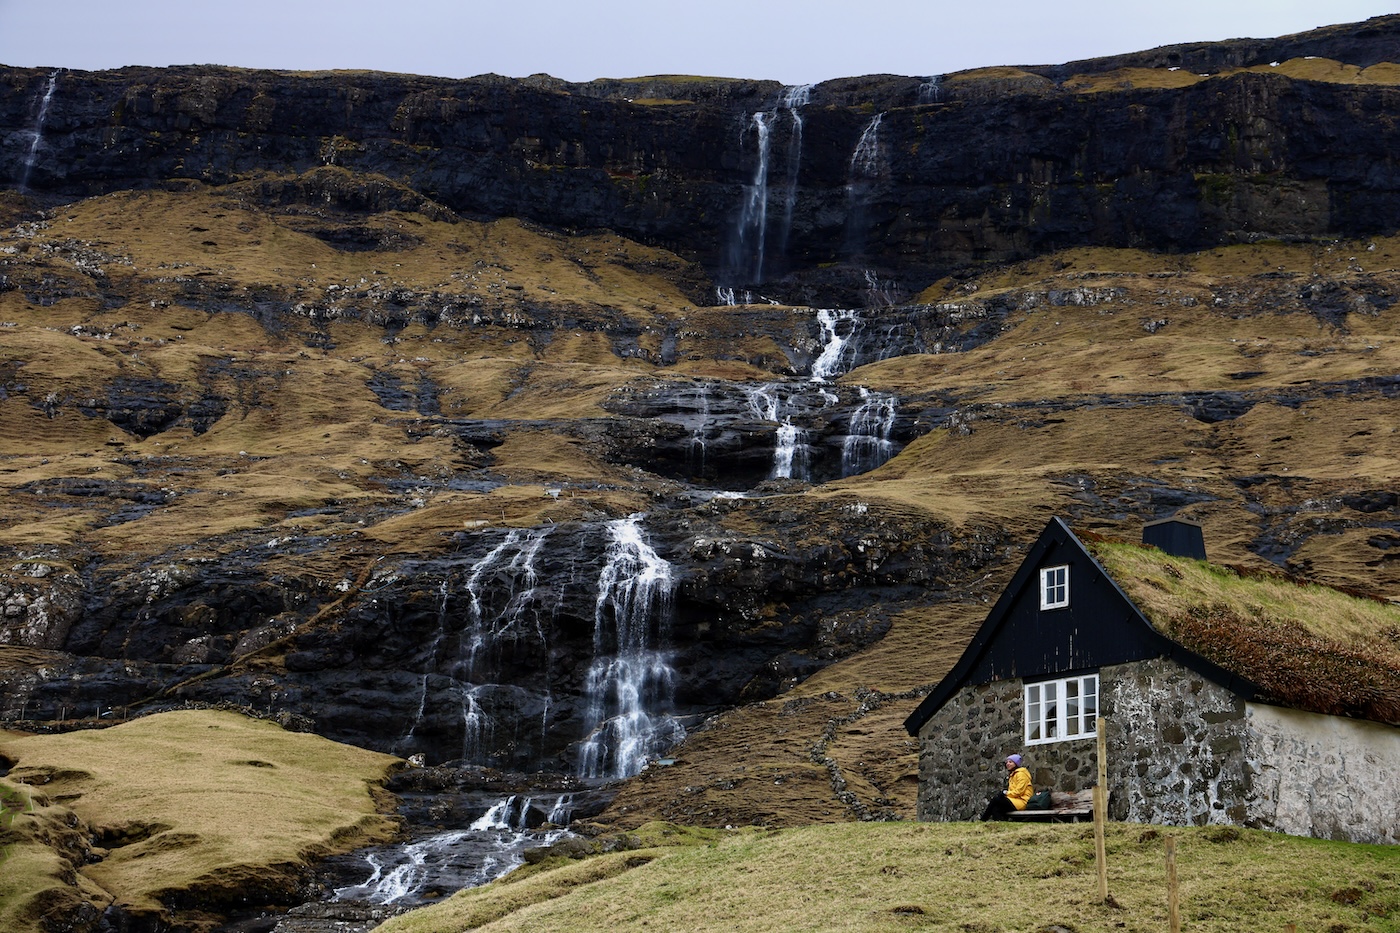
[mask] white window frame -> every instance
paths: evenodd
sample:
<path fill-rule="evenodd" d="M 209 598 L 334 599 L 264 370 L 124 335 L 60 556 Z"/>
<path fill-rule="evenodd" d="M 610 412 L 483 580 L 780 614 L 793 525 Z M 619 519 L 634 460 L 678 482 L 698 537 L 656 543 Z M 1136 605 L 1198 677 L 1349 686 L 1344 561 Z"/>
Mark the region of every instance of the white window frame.
<path fill-rule="evenodd" d="M 1059 565 L 1040 569 L 1040 609 L 1045 610 L 1069 607 L 1070 598 L 1069 579 L 1069 565 Z"/>
<path fill-rule="evenodd" d="M 1046 744 L 1095 737 L 1099 703 L 1099 682 L 1098 673 L 1024 684 L 1024 741 L 1026 745 Z"/>

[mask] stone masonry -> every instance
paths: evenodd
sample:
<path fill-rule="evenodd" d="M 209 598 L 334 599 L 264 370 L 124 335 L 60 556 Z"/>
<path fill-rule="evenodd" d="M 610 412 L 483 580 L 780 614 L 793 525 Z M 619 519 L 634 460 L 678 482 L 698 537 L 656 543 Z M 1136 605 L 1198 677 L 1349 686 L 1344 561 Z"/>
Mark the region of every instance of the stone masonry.
<path fill-rule="evenodd" d="M 1394 789 L 1400 774 L 1400 729 L 1248 703 L 1224 688 L 1168 659 L 1156 659 L 1100 669 L 1100 714 L 1106 719 L 1111 820 L 1176 825 L 1230 824 L 1361 842 L 1395 842 L 1400 818 L 1400 797 Z M 1023 680 L 1013 679 L 962 689 L 921 729 L 919 820 L 975 820 L 990 796 L 1005 787 L 1001 764 L 1006 754 L 1021 752 L 1037 789 L 1076 790 L 1093 786 L 1097 776 L 1096 739 L 1091 737 L 1023 747 Z"/>

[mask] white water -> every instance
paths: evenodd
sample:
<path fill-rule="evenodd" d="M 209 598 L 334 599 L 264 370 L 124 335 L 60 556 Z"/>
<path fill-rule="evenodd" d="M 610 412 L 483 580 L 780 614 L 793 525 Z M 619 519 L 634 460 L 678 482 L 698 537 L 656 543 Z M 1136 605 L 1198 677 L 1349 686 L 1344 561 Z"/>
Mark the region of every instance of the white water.
<path fill-rule="evenodd" d="M 939 77 L 935 76 L 921 84 L 918 96 L 918 104 L 927 104 L 940 102 L 942 93 L 941 86 L 941 81 Z"/>
<path fill-rule="evenodd" d="M 810 375 L 813 382 L 826 382 L 844 372 L 844 363 L 848 349 L 854 349 L 853 342 L 861 322 L 858 313 L 853 310 L 837 310 L 819 309 L 816 314 L 823 338 L 823 350 L 812 363 Z"/>
<path fill-rule="evenodd" d="M 585 681 L 585 713 L 588 733 L 579 750 L 579 774 L 588 778 L 621 778 L 638 774 L 648 757 L 684 738 L 684 729 L 669 711 L 673 703 L 676 673 L 670 662 L 668 639 L 675 583 L 673 567 L 644 540 L 640 514 L 608 523 L 609 545 L 597 585 L 594 636 L 594 658 Z"/>
<path fill-rule="evenodd" d="M 548 644 L 557 597 L 539 578 L 536 562 L 552 529 L 548 526 L 534 529 L 513 529 L 493 548 L 470 567 L 463 587 L 467 600 L 466 619 L 458 621 L 453 612 L 455 592 L 448 579 L 441 584 L 437 631 L 425 657 L 415 720 L 400 744 L 403 751 L 411 748 L 430 707 L 430 696 L 434 690 L 457 705 L 460 757 L 476 764 L 489 764 L 495 727 L 489 708 L 492 694 L 512 689 L 487 682 L 505 652 L 526 644 L 537 648 Z M 549 696 L 543 698 L 544 714 L 539 726 L 541 735 L 548 729 Z M 449 630 L 457 637 L 455 649 L 447 650 Z"/>
<path fill-rule="evenodd" d="M 461 673 L 466 680 L 475 681 L 480 673 L 480 665 L 504 644 L 529 639 L 544 640 L 547 634 L 545 623 L 550 614 L 544 602 L 545 594 L 540 588 L 536 560 L 551 530 L 546 526 L 533 529 L 512 529 L 503 541 L 472 567 L 466 585 L 469 601 L 469 615 Z"/>
<path fill-rule="evenodd" d="M 786 186 L 784 194 L 784 208 L 779 241 L 779 251 L 785 253 L 788 245 L 797 198 L 797 185 L 800 168 L 802 143 L 804 125 L 800 108 L 810 103 L 811 84 L 786 88 L 778 106 L 791 114 L 792 126 L 786 169 Z"/>
<path fill-rule="evenodd" d="M 800 169 L 803 127 L 801 108 L 810 102 L 811 85 L 786 87 L 772 110 L 752 113 L 743 131 L 745 137 L 752 126 L 757 146 L 755 169 L 749 184 L 745 184 L 735 236 L 730 248 L 728 277 L 735 282 L 756 283 L 763 281 L 767 265 L 769 244 L 768 237 L 773 131 L 784 111 L 790 115 L 791 125 L 786 162 L 784 167 L 785 181 L 782 190 L 782 213 L 777 232 L 778 251 L 785 252 L 790 234 L 797 197 L 797 182 Z M 717 295 L 722 304 L 735 304 L 733 288 L 721 288 Z"/>
<path fill-rule="evenodd" d="M 750 119 L 756 136 L 758 150 L 757 161 L 751 182 L 745 186 L 737 233 L 738 259 L 743 266 L 742 281 L 757 282 L 762 281 L 766 246 L 769 165 L 771 146 L 770 122 L 773 115 L 768 112 L 755 112 Z"/>
<path fill-rule="evenodd" d="M 530 810 L 543 811 L 532 798 L 516 795 L 501 800 L 464 830 L 453 830 L 428 836 L 405 845 L 373 847 L 359 854 L 370 872 L 365 881 L 336 889 L 333 896 L 336 901 L 362 901 L 380 905 L 395 904 L 412 905 L 458 889 L 485 885 L 523 864 L 523 849 L 552 844 L 568 832 L 564 830 L 537 831 L 528 828 Z M 548 819 L 559 825 L 567 821 L 567 808 L 572 807 L 572 798 L 564 794 L 553 803 Z M 563 812 L 564 820 L 554 820 Z"/>
<path fill-rule="evenodd" d="M 56 87 L 58 71 L 50 73 L 45 92 L 41 99 L 29 149 L 27 153 L 18 188 L 22 192 L 26 190 L 32 169 L 37 157 L 41 144 L 44 125 Z"/>
<path fill-rule="evenodd" d="M 842 476 L 849 476 L 875 469 L 890 459 L 894 453 L 894 443 L 891 438 L 897 412 L 897 397 L 888 394 L 873 392 L 862 386 L 859 391 L 863 402 L 852 414 L 842 451 Z"/>
<path fill-rule="evenodd" d="M 883 160 L 879 140 L 879 130 L 884 114 L 880 113 L 876 115 L 864 129 L 853 152 L 850 164 L 850 176 L 852 180 L 876 178 L 883 173 Z"/>
<path fill-rule="evenodd" d="M 705 434 L 710 414 L 708 388 L 708 384 L 702 383 L 696 387 L 696 414 L 692 423 L 690 440 L 687 449 L 687 463 L 692 473 L 699 474 L 704 472 L 706 455 L 706 439 Z"/>
<path fill-rule="evenodd" d="M 769 478 L 793 478 L 805 480 L 811 478 L 808 452 L 809 432 L 804 428 L 793 424 L 790 415 L 784 416 L 781 411 L 783 403 L 777 383 L 744 386 L 748 407 L 757 419 L 776 423 L 774 458 Z"/>

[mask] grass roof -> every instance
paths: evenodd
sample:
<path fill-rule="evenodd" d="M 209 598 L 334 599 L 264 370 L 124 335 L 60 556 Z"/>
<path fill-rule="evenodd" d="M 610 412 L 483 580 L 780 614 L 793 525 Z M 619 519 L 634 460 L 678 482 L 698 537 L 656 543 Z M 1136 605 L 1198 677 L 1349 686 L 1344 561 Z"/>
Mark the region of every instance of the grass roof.
<path fill-rule="evenodd" d="M 1262 700 L 1319 713 L 1351 716 L 1400 726 L 1400 606 L 1276 574 L 1240 570 L 1169 555 L 1150 547 L 1100 540 L 1085 543 L 1158 630 L 1213 662 L 1257 684 L 1263 691 Z"/>

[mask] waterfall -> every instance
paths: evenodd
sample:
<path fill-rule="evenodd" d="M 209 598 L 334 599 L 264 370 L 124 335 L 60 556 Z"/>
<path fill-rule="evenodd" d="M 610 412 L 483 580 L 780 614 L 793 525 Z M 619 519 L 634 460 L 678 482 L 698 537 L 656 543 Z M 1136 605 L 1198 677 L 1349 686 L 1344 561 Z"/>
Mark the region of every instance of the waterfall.
<path fill-rule="evenodd" d="M 706 431 L 710 414 L 709 405 L 708 384 L 701 383 L 696 390 L 697 402 L 695 419 L 691 429 L 691 434 L 686 453 L 688 467 L 693 475 L 703 474 L 705 466 L 706 446 Z"/>
<path fill-rule="evenodd" d="M 759 111 L 753 114 L 750 119 L 758 146 L 757 159 L 752 180 L 745 186 L 735 238 L 733 242 L 731 261 L 739 280 L 745 282 L 758 282 L 762 280 L 766 240 L 771 113 Z"/>
<path fill-rule="evenodd" d="M 773 109 L 752 113 L 743 131 L 740 143 L 751 127 L 757 144 L 757 159 L 751 181 L 744 187 L 737 225 L 728 252 L 726 278 L 731 282 L 753 284 L 763 281 L 767 263 L 769 190 L 772 156 L 773 130 L 783 112 L 789 113 L 791 119 L 782 200 L 783 209 L 777 237 L 780 252 L 785 251 L 797 198 L 797 180 L 800 168 L 803 124 L 800 108 L 810 103 L 811 84 L 785 88 Z M 733 303 L 733 291 L 731 286 L 726 293 L 722 288 L 718 295 L 721 303 Z"/>
<path fill-rule="evenodd" d="M 844 371 L 842 366 L 848 350 L 854 350 L 854 339 L 860 324 L 858 313 L 853 310 L 838 310 L 818 309 L 816 316 L 823 336 L 823 349 L 811 366 L 810 376 L 813 382 L 826 382 Z"/>
<path fill-rule="evenodd" d="M 870 121 L 862 132 L 853 150 L 848 169 L 846 233 L 846 249 L 852 256 L 859 256 L 863 251 L 866 232 L 865 210 L 870 186 L 886 171 L 879 139 L 879 131 L 884 114 L 880 112 Z"/>
<path fill-rule="evenodd" d="M 547 822 L 559 826 L 567 825 L 571 820 L 574 807 L 574 798 L 572 794 L 564 794 L 557 797 L 547 815 Z"/>
<path fill-rule="evenodd" d="M 405 752 L 416 744 L 420 727 L 433 711 L 455 710 L 459 757 L 476 764 L 496 764 L 492 760 L 496 721 L 491 713 L 504 703 L 516 703 L 518 698 L 501 696 L 518 690 L 491 682 L 508 651 L 515 655 L 527 648 L 546 658 L 558 596 L 540 580 L 537 561 L 552 528 L 514 529 L 465 571 L 465 582 L 455 587 L 451 575 L 440 586 L 436 632 L 423 660 L 417 711 L 412 725 L 399 744 Z M 539 728 L 541 740 L 549 725 L 549 696 L 545 694 Z M 459 608 L 462 594 L 466 601 L 465 619 Z M 448 723 L 439 721 L 438 731 L 448 728 Z"/>
<path fill-rule="evenodd" d="M 861 134 L 852 155 L 849 174 L 852 180 L 875 178 L 882 174 L 882 161 L 879 140 L 879 130 L 884 114 L 880 113 L 873 118 Z"/>
<path fill-rule="evenodd" d="M 922 105 L 941 102 L 941 76 L 933 76 L 921 84 L 918 94 L 918 103 Z"/>
<path fill-rule="evenodd" d="M 783 416 L 781 412 L 782 400 L 778 393 L 778 385 L 773 382 L 761 385 L 745 387 L 746 398 L 750 411 L 760 420 L 776 423 L 774 456 L 769 478 L 794 478 L 804 480 L 810 479 L 809 433 L 805 428 L 792 424 L 791 415 Z"/>
<path fill-rule="evenodd" d="M 797 198 L 797 183 L 800 166 L 803 130 L 804 126 L 800 108 L 810 103 L 810 94 L 812 86 L 808 84 L 787 88 L 780 101 L 780 108 L 791 113 L 792 127 L 786 168 L 787 180 L 784 196 L 784 207 L 779 244 L 780 251 L 785 253 L 788 245 Z"/>
<path fill-rule="evenodd" d="M 622 778 L 638 773 L 647 758 L 683 738 L 685 729 L 667 711 L 673 701 L 675 673 L 669 662 L 668 639 L 675 580 L 672 566 L 647 543 L 641 529 L 641 515 L 608 522 L 609 545 L 598 581 L 595 606 L 594 655 L 585 684 L 587 736 L 580 747 L 579 775 L 590 778 Z"/>
<path fill-rule="evenodd" d="M 31 172 L 36 160 L 41 144 L 44 125 L 56 87 L 56 82 L 59 72 L 54 70 L 49 76 L 46 88 L 39 105 L 31 142 L 26 157 L 18 188 L 20 192 L 24 192 L 27 188 Z"/>
<path fill-rule="evenodd" d="M 496 829 L 522 831 L 527 829 L 527 816 L 531 803 L 530 798 L 523 798 L 517 794 L 503 799 L 488 809 L 485 814 L 472 823 L 469 828 L 474 831 L 480 831 Z"/>
<path fill-rule="evenodd" d="M 774 462 L 770 478 L 795 478 L 805 480 L 810 478 L 810 468 L 807 457 L 808 441 L 808 430 L 792 424 L 790 418 L 784 420 L 778 427 L 775 439 Z"/>
<path fill-rule="evenodd" d="M 550 613 L 542 602 L 544 594 L 540 587 L 535 561 L 550 531 L 549 527 L 533 529 L 512 529 L 503 541 L 472 567 L 465 585 L 469 599 L 469 617 L 460 672 L 465 680 L 476 681 L 482 661 L 494 662 L 503 644 L 526 640 L 543 641 L 548 637 L 544 622 Z"/>
<path fill-rule="evenodd" d="M 851 415 L 848 431 L 842 450 L 842 476 L 849 476 L 875 469 L 890 459 L 894 453 L 894 443 L 891 438 L 897 412 L 897 398 L 891 394 L 873 392 L 862 386 L 859 391 L 862 403 Z"/>
<path fill-rule="evenodd" d="M 337 888 L 332 897 L 337 901 L 362 901 L 372 904 L 414 906 L 428 901 L 444 892 L 485 885 L 524 863 L 523 853 L 526 848 L 548 845 L 567 835 L 567 830 L 536 831 L 528 828 L 533 799 L 515 794 L 494 804 L 467 829 L 434 833 L 404 845 L 374 846 L 352 856 L 369 870 L 368 878 L 358 884 Z M 554 804 L 556 813 L 569 797 L 565 795 Z"/>
<path fill-rule="evenodd" d="M 866 285 L 867 307 L 876 307 L 880 306 L 891 307 L 897 303 L 898 288 L 896 282 L 883 282 L 873 270 L 866 268 L 863 272 Z"/>

